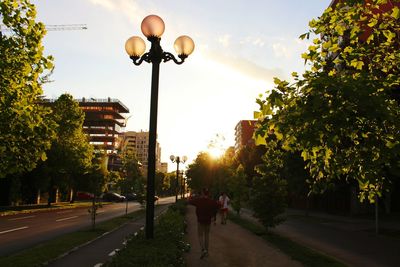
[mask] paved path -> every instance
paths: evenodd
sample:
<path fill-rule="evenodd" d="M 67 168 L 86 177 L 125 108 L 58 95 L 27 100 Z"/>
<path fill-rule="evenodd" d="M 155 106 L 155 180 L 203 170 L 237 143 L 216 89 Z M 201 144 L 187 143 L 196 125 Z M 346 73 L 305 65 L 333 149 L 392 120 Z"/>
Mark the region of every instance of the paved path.
<path fill-rule="evenodd" d="M 374 221 L 341 216 L 336 216 L 320 213 L 310 213 L 308 218 L 304 216 L 289 216 L 287 221 L 271 230 L 280 235 L 288 237 L 296 242 L 336 258 L 347 265 L 357 267 L 391 267 L 400 266 L 400 239 L 392 238 L 387 236 L 377 235 L 374 232 Z M 393 229 L 400 229 L 400 222 L 392 222 L 387 226 Z M 289 210 L 288 213 L 292 215 L 304 215 L 304 211 Z M 249 219 L 254 220 L 248 211 L 245 211 L 241 214 Z"/>
<path fill-rule="evenodd" d="M 189 253 L 185 255 L 188 267 L 236 267 L 258 267 L 265 266 L 276 267 L 280 266 L 285 267 L 298 266 L 302 266 L 301 264 L 292 260 L 287 256 L 275 248 L 271 246 L 263 239 L 257 236 L 235 224 L 230 221 L 225 225 L 217 224 L 215 227 L 212 223 L 210 235 L 209 257 L 200 260 L 200 247 L 197 236 L 197 224 L 195 212 L 195 207 L 188 205 L 186 218 L 188 223 L 188 233 L 187 238 L 192 247 Z"/>
<path fill-rule="evenodd" d="M 140 230 L 145 224 L 145 218 L 141 217 L 140 219 L 130 221 L 119 228 L 100 237 L 93 241 L 79 247 L 71 251 L 62 257 L 50 263 L 48 266 L 57 267 L 69 267 L 73 266 L 80 267 L 87 267 L 100 266 L 107 261 L 115 254 L 116 250 L 124 247 L 124 242 L 128 236 L 129 236 Z M 155 213 L 157 215 L 166 210 L 167 206 L 156 207 Z"/>

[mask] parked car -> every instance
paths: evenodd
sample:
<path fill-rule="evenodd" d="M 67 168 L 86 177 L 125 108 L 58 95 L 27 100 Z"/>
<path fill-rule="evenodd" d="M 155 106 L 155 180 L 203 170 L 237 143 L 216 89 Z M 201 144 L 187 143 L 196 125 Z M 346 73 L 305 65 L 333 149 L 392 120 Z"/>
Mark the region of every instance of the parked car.
<path fill-rule="evenodd" d="M 103 194 L 102 198 L 104 201 L 115 202 L 122 202 L 126 200 L 125 196 L 123 196 L 117 193 L 112 192 L 108 192 Z"/>
<path fill-rule="evenodd" d="M 78 200 L 92 200 L 94 198 L 94 194 L 91 193 L 78 191 L 76 194 L 75 199 Z"/>
<path fill-rule="evenodd" d="M 129 201 L 133 201 L 138 199 L 137 194 L 135 193 L 129 193 L 125 195 L 125 198 Z"/>

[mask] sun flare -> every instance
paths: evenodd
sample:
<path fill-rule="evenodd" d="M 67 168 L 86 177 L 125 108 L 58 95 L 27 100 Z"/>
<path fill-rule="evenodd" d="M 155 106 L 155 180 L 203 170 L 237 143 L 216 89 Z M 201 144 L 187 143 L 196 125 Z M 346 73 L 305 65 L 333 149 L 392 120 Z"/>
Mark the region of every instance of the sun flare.
<path fill-rule="evenodd" d="M 207 152 L 209 153 L 211 157 L 215 158 L 219 158 L 224 154 L 225 150 L 225 149 L 215 147 L 211 147 L 209 148 L 208 148 Z"/>

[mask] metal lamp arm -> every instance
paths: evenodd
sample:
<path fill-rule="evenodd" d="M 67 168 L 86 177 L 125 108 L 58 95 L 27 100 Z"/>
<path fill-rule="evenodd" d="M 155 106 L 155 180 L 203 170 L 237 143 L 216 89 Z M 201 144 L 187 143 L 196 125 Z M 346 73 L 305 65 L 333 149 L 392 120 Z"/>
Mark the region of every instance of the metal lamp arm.
<path fill-rule="evenodd" d="M 148 52 L 144 54 L 140 57 L 136 56 L 130 56 L 130 57 L 134 64 L 138 66 L 139 65 L 144 61 L 148 62 L 146 63 L 151 63 L 150 54 L 149 52 Z"/>
<path fill-rule="evenodd" d="M 188 56 L 180 55 L 178 56 L 181 60 L 182 61 L 178 61 L 172 53 L 168 52 L 163 52 L 162 58 L 163 60 L 163 62 L 168 62 L 166 61 L 173 60 L 176 64 L 180 65 L 180 64 L 184 63 L 185 59 Z"/>

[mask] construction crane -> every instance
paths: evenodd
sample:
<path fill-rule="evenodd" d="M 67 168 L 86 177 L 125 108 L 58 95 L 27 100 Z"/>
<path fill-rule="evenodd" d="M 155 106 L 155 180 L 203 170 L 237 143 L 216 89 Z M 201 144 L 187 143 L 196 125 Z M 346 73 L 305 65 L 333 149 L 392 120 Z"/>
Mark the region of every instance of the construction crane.
<path fill-rule="evenodd" d="M 45 25 L 46 30 L 49 31 L 60 31 L 79 30 L 87 30 L 88 28 L 86 24 L 62 24 L 60 25 Z M 5 26 L 6 25 L 0 24 L 0 25 L 0 32 L 8 32 L 13 31 Z"/>
<path fill-rule="evenodd" d="M 87 30 L 88 28 L 86 24 L 66 24 L 62 25 L 47 25 L 45 26 L 46 30 L 51 31 L 60 31 L 77 30 Z"/>

